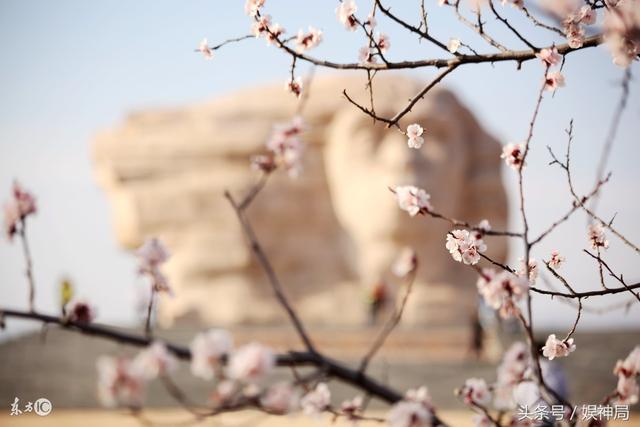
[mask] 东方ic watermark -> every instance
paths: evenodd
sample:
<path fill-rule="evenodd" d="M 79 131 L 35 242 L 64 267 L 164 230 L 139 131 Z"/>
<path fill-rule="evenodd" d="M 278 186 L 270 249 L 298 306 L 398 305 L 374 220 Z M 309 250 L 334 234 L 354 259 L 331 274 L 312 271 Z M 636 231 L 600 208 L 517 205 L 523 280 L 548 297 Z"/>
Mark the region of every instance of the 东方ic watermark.
<path fill-rule="evenodd" d="M 41 397 L 34 402 L 28 401 L 23 405 L 21 410 L 20 403 L 20 399 L 16 396 L 10 406 L 10 416 L 17 416 L 29 413 L 34 413 L 40 416 L 47 416 L 52 412 L 53 408 L 51 401 L 46 398 Z"/>

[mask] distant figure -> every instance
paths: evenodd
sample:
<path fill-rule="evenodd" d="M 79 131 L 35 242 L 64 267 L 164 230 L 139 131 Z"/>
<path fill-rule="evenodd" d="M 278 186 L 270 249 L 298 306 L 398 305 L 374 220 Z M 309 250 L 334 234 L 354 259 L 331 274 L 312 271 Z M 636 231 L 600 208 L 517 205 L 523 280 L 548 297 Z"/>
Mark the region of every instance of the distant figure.
<path fill-rule="evenodd" d="M 389 292 L 387 288 L 387 284 L 381 280 L 370 289 L 368 297 L 369 311 L 369 324 L 373 325 L 377 324 L 380 313 L 384 311 L 389 302 Z"/>
<path fill-rule="evenodd" d="M 483 354 L 484 348 L 484 330 L 482 325 L 477 311 L 470 316 L 470 330 L 471 332 L 469 345 L 468 352 L 472 357 L 476 361 L 480 360 Z"/>
<path fill-rule="evenodd" d="M 64 317 L 66 315 L 66 311 L 65 307 L 73 297 L 74 291 L 73 286 L 69 278 L 63 278 L 60 284 L 60 302 L 61 312 Z"/>

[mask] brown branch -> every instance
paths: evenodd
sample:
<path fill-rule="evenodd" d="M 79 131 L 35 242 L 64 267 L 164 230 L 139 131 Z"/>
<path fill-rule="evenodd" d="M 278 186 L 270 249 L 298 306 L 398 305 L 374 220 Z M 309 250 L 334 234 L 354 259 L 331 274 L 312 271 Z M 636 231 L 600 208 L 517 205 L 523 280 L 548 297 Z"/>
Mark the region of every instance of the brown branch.
<path fill-rule="evenodd" d="M 591 257 L 597 260 L 601 270 L 603 265 L 612 277 L 613 277 L 625 287 L 639 302 L 640 300 L 640 296 L 636 293 L 632 291 L 629 287 L 621 274 L 619 276 L 615 274 L 608 264 L 602 259 L 599 250 L 597 255 L 594 255 L 587 250 L 585 248 L 583 251 Z"/>
<path fill-rule="evenodd" d="M 534 287 L 530 287 L 529 290 L 536 293 L 544 295 L 557 296 L 567 298 L 586 298 L 594 296 L 598 296 L 611 295 L 626 292 L 630 290 L 636 289 L 640 289 L 640 282 L 635 284 L 627 285 L 626 287 L 614 288 L 609 288 L 595 291 L 577 292 L 575 294 L 552 291 L 547 290 Z"/>
<path fill-rule="evenodd" d="M 22 218 L 20 221 L 20 225 L 18 233 L 22 244 L 23 252 L 24 257 L 26 266 L 25 267 L 25 273 L 27 280 L 29 288 L 28 305 L 30 311 L 34 311 L 35 291 L 35 281 L 33 275 L 33 263 L 29 245 L 27 236 L 26 231 L 26 218 Z"/>
<path fill-rule="evenodd" d="M 552 274 L 557 279 L 568 289 L 571 294 L 575 296 L 577 295 L 575 291 L 569 284 L 567 280 L 562 276 L 554 269 L 550 266 L 549 262 L 545 261 L 543 262 L 547 268 Z M 567 342 L 575 332 L 582 313 L 583 307 L 582 302 L 582 298 L 578 297 L 577 299 L 578 303 L 576 319 L 572 327 L 563 341 Z"/>
<path fill-rule="evenodd" d="M 316 354 L 316 350 L 301 321 L 285 295 L 281 284 L 267 256 L 259 242 L 251 225 L 244 214 L 245 210 L 249 205 L 244 202 L 244 208 L 240 208 L 243 204 L 237 204 L 235 200 L 228 190 L 224 194 L 234 210 L 242 228 L 245 236 L 248 239 L 250 248 L 259 263 L 267 276 L 270 285 L 278 301 L 287 314 L 293 325 L 308 351 Z M 248 194 L 253 194 L 252 198 L 255 197 L 256 192 L 253 191 Z"/>
<path fill-rule="evenodd" d="M 407 278 L 406 289 L 403 298 L 399 307 L 396 307 L 370 348 L 369 350 L 362 359 L 358 371 L 365 373 L 370 362 L 375 355 L 384 344 L 386 340 L 399 323 L 402 318 L 406 304 L 411 293 L 416 276 L 416 269 L 414 269 Z"/>
<path fill-rule="evenodd" d="M 531 50 L 540 50 L 530 42 L 523 36 L 509 23 L 507 19 L 501 16 L 495 8 L 493 0 L 489 0 L 488 2 L 491 10 L 496 18 L 500 21 L 519 39 L 528 46 Z"/>
<path fill-rule="evenodd" d="M 391 404 L 401 400 L 404 396 L 399 392 L 378 382 L 367 375 L 350 368 L 342 363 L 318 353 L 292 351 L 276 355 L 276 365 L 280 367 L 301 366 L 315 366 L 323 369 L 327 376 L 336 378 L 344 382 L 360 389 Z M 47 324 L 55 324 L 65 329 L 138 347 L 148 347 L 152 342 L 151 338 L 132 334 L 119 330 L 95 324 L 88 324 L 72 322 L 60 317 L 52 316 L 39 313 L 6 309 L 0 309 L 0 318 L 6 318 L 10 317 L 35 320 Z M 185 347 L 166 342 L 167 349 L 173 353 L 176 357 L 182 360 L 191 360 L 191 351 Z"/>

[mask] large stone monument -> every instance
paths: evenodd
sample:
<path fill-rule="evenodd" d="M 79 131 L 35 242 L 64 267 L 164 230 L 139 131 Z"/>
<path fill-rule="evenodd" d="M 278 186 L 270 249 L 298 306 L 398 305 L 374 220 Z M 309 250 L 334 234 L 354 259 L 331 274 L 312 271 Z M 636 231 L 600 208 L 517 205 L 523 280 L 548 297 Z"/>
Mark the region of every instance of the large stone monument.
<path fill-rule="evenodd" d="M 505 228 L 508 208 L 500 175 L 500 147 L 449 90 L 434 90 L 403 119 L 404 124 L 418 122 L 426 129 L 426 144 L 419 150 L 409 149 L 401 132 L 375 124 L 342 97 L 343 88 L 365 104 L 369 98 L 362 79 L 317 78 L 310 87 L 310 97 L 302 115 L 306 121 L 304 171 L 296 180 L 279 170 L 250 208 L 249 216 L 288 293 L 304 319 L 310 323 L 330 325 L 359 325 L 367 322 L 366 294 L 372 285 L 385 280 L 392 288 L 399 282 L 388 272 L 391 263 L 405 245 L 416 248 L 421 264 L 404 320 L 405 325 L 466 325 L 477 301 L 474 272 L 453 261 L 444 246 L 449 223 L 426 217 L 411 218 L 397 207 L 389 186 L 412 184 L 426 188 L 437 211 L 475 223 L 486 217 L 495 228 Z M 161 300 L 160 318 L 166 325 L 182 318 L 197 318 L 205 324 L 273 324 L 285 319 L 246 243 L 231 207 L 223 196 L 225 188 L 240 196 L 259 176 L 249 168 L 249 156 L 261 152 L 274 124 L 292 119 L 298 102 L 279 85 L 246 89 L 205 104 L 169 110 L 147 111 L 130 115 L 122 126 L 99 134 L 94 145 L 96 173 L 111 202 L 117 238 L 123 247 L 134 248 L 150 235 L 163 238 L 173 255 L 166 269 L 176 295 Z M 375 98 L 377 114 L 392 116 L 422 86 L 421 82 L 396 76 L 376 79 Z M 488 237 L 489 255 L 502 260 L 506 254 L 506 241 Z"/>

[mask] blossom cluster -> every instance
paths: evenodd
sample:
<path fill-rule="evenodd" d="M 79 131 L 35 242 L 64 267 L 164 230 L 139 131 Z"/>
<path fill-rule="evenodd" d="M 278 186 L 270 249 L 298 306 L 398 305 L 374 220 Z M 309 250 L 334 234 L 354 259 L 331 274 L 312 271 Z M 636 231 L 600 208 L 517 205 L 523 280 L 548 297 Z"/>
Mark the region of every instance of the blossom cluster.
<path fill-rule="evenodd" d="M 640 389 L 637 379 L 640 374 L 640 346 L 636 346 L 624 360 L 617 360 L 613 373 L 618 376 L 618 380 L 616 390 L 617 395 L 616 398 L 617 403 L 622 404 L 634 404 L 639 401 Z"/>
<path fill-rule="evenodd" d="M 252 158 L 252 167 L 263 172 L 268 173 L 281 165 L 287 171 L 291 177 L 297 177 L 301 173 L 302 167 L 302 157 L 304 146 L 300 137 L 305 128 L 304 122 L 300 116 L 296 116 L 288 123 L 276 125 L 266 143 L 266 147 L 269 151 L 269 155 L 260 155 Z"/>
<path fill-rule="evenodd" d="M 504 160 L 506 164 L 515 170 L 521 170 L 525 165 L 524 155 L 525 153 L 525 145 L 521 144 L 507 143 L 503 148 L 501 156 Z"/>
<path fill-rule="evenodd" d="M 29 215 L 35 214 L 37 212 L 37 208 L 35 198 L 31 193 L 26 190 L 16 181 L 13 185 L 12 190 L 12 197 L 10 201 L 4 205 L 4 231 L 7 238 L 11 241 L 15 234 L 19 232 L 19 227 Z"/>
<path fill-rule="evenodd" d="M 159 239 L 153 237 L 146 240 L 142 246 L 135 252 L 139 260 L 139 272 L 149 278 L 151 282 L 153 291 L 158 292 L 171 292 L 166 276 L 160 271 L 160 267 L 169 259 L 169 253 L 164 245 Z"/>
<path fill-rule="evenodd" d="M 546 342 L 542 349 L 542 354 L 550 360 L 552 360 L 557 357 L 565 357 L 567 356 L 576 349 L 573 338 L 562 340 L 557 339 L 555 334 L 550 334 L 548 337 Z"/>
<path fill-rule="evenodd" d="M 447 234 L 446 241 L 446 249 L 448 250 L 455 261 L 462 262 L 469 265 L 474 265 L 478 263 L 481 257 L 480 254 L 485 252 L 487 247 L 482 238 L 481 234 L 462 229 L 454 230 Z"/>
<path fill-rule="evenodd" d="M 435 416 L 431 396 L 426 386 L 424 386 L 417 389 L 408 390 L 405 395 L 404 399 L 393 405 L 387 415 L 387 421 L 390 427 L 428 427 L 433 425 Z"/>
<path fill-rule="evenodd" d="M 395 193 L 396 199 L 400 209 L 407 211 L 411 217 L 428 212 L 433 210 L 432 206 L 429 201 L 431 196 L 424 190 L 415 186 L 407 185 L 409 186 L 396 186 L 393 192 Z"/>
<path fill-rule="evenodd" d="M 477 282 L 477 287 L 486 304 L 492 308 L 499 311 L 501 318 L 508 318 L 518 314 L 519 310 L 517 304 L 527 292 L 529 287 L 529 281 L 524 277 L 515 275 L 507 271 L 497 273 L 492 269 L 482 269 L 481 274 Z"/>
<path fill-rule="evenodd" d="M 640 0 L 624 0 L 612 2 L 616 4 L 610 4 L 605 12 L 604 27 L 606 44 L 610 51 L 613 57 L 613 62 L 620 67 L 627 67 L 634 61 L 635 61 L 640 53 Z"/>
<path fill-rule="evenodd" d="M 590 224 L 588 227 L 588 239 L 591 246 L 593 250 L 606 249 L 609 247 L 609 243 L 605 236 L 603 226 L 598 223 L 594 224 Z"/>

